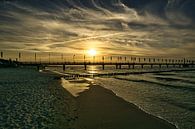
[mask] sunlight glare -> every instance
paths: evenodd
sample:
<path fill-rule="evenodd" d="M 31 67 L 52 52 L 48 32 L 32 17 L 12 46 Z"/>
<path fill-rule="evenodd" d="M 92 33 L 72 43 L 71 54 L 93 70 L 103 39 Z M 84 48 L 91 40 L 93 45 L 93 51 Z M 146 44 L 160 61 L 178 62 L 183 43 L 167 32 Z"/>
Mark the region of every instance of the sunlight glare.
<path fill-rule="evenodd" d="M 88 50 L 88 54 L 91 56 L 95 56 L 97 53 L 97 51 L 93 49 L 89 49 L 91 50 Z"/>

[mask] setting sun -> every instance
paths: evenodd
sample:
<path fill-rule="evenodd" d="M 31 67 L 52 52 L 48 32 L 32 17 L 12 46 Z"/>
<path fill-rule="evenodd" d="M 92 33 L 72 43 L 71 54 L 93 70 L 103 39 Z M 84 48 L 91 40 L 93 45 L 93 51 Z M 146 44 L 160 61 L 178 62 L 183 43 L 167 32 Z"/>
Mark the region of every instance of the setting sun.
<path fill-rule="evenodd" d="M 88 54 L 91 56 L 95 56 L 97 53 L 97 51 L 93 49 L 89 49 L 91 50 L 88 50 Z"/>

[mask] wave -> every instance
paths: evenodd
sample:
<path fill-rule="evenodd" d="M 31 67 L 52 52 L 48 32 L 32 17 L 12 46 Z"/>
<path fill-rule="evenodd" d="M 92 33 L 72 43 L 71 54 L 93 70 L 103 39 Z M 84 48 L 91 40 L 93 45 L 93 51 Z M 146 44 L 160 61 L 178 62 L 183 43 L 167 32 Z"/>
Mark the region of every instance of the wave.
<path fill-rule="evenodd" d="M 167 76 L 172 76 L 177 74 L 174 73 L 157 73 L 153 75 Z"/>
<path fill-rule="evenodd" d="M 195 84 L 195 81 L 187 80 L 188 79 L 176 78 L 162 77 L 155 77 L 155 79 L 165 81 L 177 81 L 187 83 Z"/>
<path fill-rule="evenodd" d="M 195 111 L 195 103 L 191 102 L 184 102 L 172 100 L 170 100 L 166 98 L 167 99 L 163 99 L 160 101 L 165 101 L 165 102 L 178 107 L 191 111 Z"/>
<path fill-rule="evenodd" d="M 135 82 L 139 82 L 144 83 L 151 84 L 159 86 L 162 86 L 175 89 L 186 90 L 191 91 L 195 91 L 195 87 L 183 86 L 179 85 L 181 86 L 172 85 L 159 82 L 152 81 L 148 80 L 140 79 L 133 79 L 125 78 L 115 77 L 115 79 L 128 81 Z"/>

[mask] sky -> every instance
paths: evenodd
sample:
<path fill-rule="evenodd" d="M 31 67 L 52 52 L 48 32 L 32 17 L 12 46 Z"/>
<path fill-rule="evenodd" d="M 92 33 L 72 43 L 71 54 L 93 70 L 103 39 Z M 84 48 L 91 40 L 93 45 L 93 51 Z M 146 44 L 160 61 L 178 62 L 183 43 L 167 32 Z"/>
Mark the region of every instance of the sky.
<path fill-rule="evenodd" d="M 0 0 L 0 50 L 5 52 L 12 53 L 20 51 L 22 52 L 53 53 L 62 53 L 66 55 L 76 54 L 77 55 L 82 54 L 91 49 L 96 50 L 98 55 L 126 55 L 149 56 L 163 56 L 194 57 L 195 53 L 195 0 Z"/>

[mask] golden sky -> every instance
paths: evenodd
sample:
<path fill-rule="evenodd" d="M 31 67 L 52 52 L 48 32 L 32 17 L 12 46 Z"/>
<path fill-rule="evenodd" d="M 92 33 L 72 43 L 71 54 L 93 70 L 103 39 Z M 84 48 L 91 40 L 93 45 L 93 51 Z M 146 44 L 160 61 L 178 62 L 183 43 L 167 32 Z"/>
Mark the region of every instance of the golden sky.
<path fill-rule="evenodd" d="M 165 4 L 162 12 L 159 13 L 154 9 L 159 7 L 161 9 L 161 3 L 157 3 L 154 8 L 151 4 L 147 4 L 147 9 L 142 2 L 137 4 L 143 6 L 128 6 L 133 4 L 133 2 L 125 2 L 118 0 L 114 0 L 107 2 L 99 0 L 87 0 L 87 2 L 79 2 L 75 0 L 55 0 L 51 2 L 49 0 L 33 2 L 33 0 L 25 1 L 12 0 L 14 1 L 5 0 L 0 2 L 0 50 L 9 53 L 15 53 L 16 56 L 18 52 L 41 53 L 62 53 L 66 55 L 84 55 L 88 50 L 92 49 L 96 50 L 97 55 L 128 55 L 151 56 L 175 56 L 182 57 L 180 56 L 193 57 L 195 53 L 195 39 L 194 22 L 193 17 L 191 17 L 181 10 L 177 10 L 177 7 L 173 1 Z M 175 9 L 170 8 L 175 6 Z"/>

